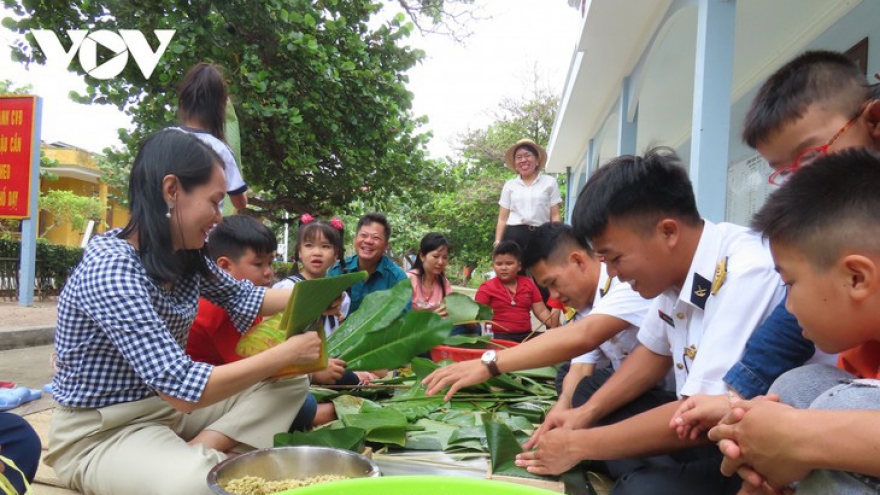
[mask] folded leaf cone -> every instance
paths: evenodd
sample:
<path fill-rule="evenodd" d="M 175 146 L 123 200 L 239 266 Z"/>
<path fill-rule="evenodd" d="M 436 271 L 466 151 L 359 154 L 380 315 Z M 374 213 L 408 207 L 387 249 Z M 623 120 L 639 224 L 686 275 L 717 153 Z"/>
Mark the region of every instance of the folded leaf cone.
<path fill-rule="evenodd" d="M 309 331 L 317 331 L 322 341 L 320 356 L 314 362 L 288 366 L 279 371 L 275 376 L 283 376 L 308 373 L 326 368 L 328 364 L 326 337 L 321 315 L 342 292 L 358 282 L 366 279 L 366 272 L 362 271 L 333 277 L 302 281 L 295 285 L 283 313 L 264 320 L 244 334 L 236 347 L 236 353 L 243 357 L 247 357 L 257 354 L 277 345 L 291 337 Z"/>

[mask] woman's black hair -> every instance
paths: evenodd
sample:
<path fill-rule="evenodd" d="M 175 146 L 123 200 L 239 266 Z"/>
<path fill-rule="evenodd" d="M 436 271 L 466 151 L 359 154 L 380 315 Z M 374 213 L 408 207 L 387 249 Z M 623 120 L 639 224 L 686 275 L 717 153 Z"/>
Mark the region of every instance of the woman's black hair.
<path fill-rule="evenodd" d="M 183 125 L 190 119 L 198 121 L 209 133 L 222 142 L 226 143 L 225 132 L 226 108 L 228 97 L 227 87 L 220 67 L 213 64 L 203 63 L 195 64 L 187 73 L 178 91 L 178 117 Z"/>
<path fill-rule="evenodd" d="M 297 274 L 299 271 L 299 264 L 302 260 L 299 257 L 299 252 L 303 242 L 316 240 L 320 234 L 326 239 L 335 247 L 337 254 L 337 259 L 345 274 L 345 268 L 344 255 L 345 251 L 344 246 L 344 228 L 336 228 L 331 223 L 315 220 L 305 224 L 301 222 L 297 235 L 293 258 L 296 263 Z"/>
<path fill-rule="evenodd" d="M 138 253 L 148 274 L 153 278 L 163 283 L 174 283 L 181 277 L 196 273 L 209 278 L 214 278 L 207 265 L 207 246 L 200 249 L 174 251 L 169 220 L 166 216 L 168 207 L 163 196 L 163 178 L 170 174 L 176 177 L 183 191 L 188 192 L 194 188 L 209 182 L 215 167 L 223 168 L 223 162 L 216 153 L 194 136 L 178 130 L 169 129 L 152 134 L 140 147 L 131 170 L 129 186 L 130 220 L 118 236 L 122 238 L 137 237 Z"/>
<path fill-rule="evenodd" d="M 449 249 L 451 249 L 450 245 L 446 237 L 439 233 L 432 232 L 425 235 L 421 240 L 418 254 L 413 264 L 413 269 L 417 272 L 420 279 L 424 276 L 425 272 L 421 256 L 424 256 L 433 251 L 445 246 Z M 445 286 L 446 275 L 442 273 L 437 276 L 437 282 L 441 288 Z"/>

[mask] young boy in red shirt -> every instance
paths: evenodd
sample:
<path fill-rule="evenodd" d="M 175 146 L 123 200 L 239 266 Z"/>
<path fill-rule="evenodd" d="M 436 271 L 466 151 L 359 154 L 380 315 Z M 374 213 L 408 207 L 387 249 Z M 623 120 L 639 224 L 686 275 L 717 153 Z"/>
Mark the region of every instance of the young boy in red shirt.
<path fill-rule="evenodd" d="M 531 312 L 541 321 L 550 323 L 551 313 L 543 302 L 540 292 L 531 278 L 518 274 L 521 268 L 520 258 L 521 252 L 520 247 L 513 241 L 501 241 L 493 251 L 493 268 L 497 276 L 481 284 L 475 296 L 476 302 L 490 306 L 494 311 L 492 331 L 499 339 L 521 342 L 532 333 Z"/>

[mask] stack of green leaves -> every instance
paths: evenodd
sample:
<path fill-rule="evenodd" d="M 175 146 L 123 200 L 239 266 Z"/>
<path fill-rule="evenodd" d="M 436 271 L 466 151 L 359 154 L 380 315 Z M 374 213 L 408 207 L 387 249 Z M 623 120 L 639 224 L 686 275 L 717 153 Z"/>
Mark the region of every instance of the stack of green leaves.
<path fill-rule="evenodd" d="M 339 328 L 330 335 L 328 342 L 330 355 L 346 361 L 348 369 L 365 370 L 394 368 L 407 364 L 414 357 L 445 341 L 453 327 L 451 322 L 429 311 L 415 311 L 403 312 L 413 296 L 409 280 L 402 280 L 389 290 L 374 292 L 366 296 L 359 309 L 348 317 Z"/>

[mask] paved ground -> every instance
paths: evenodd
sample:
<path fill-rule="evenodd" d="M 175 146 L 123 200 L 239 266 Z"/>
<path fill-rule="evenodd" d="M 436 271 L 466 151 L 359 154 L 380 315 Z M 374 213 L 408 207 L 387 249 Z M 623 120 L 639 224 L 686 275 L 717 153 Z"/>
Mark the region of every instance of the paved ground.
<path fill-rule="evenodd" d="M 54 325 L 56 321 L 57 313 L 56 307 L 58 303 L 54 297 L 43 301 L 35 300 L 33 306 L 26 307 L 19 305 L 18 301 L 0 300 L 0 327 L 9 328 L 32 327 L 46 325 Z"/>

